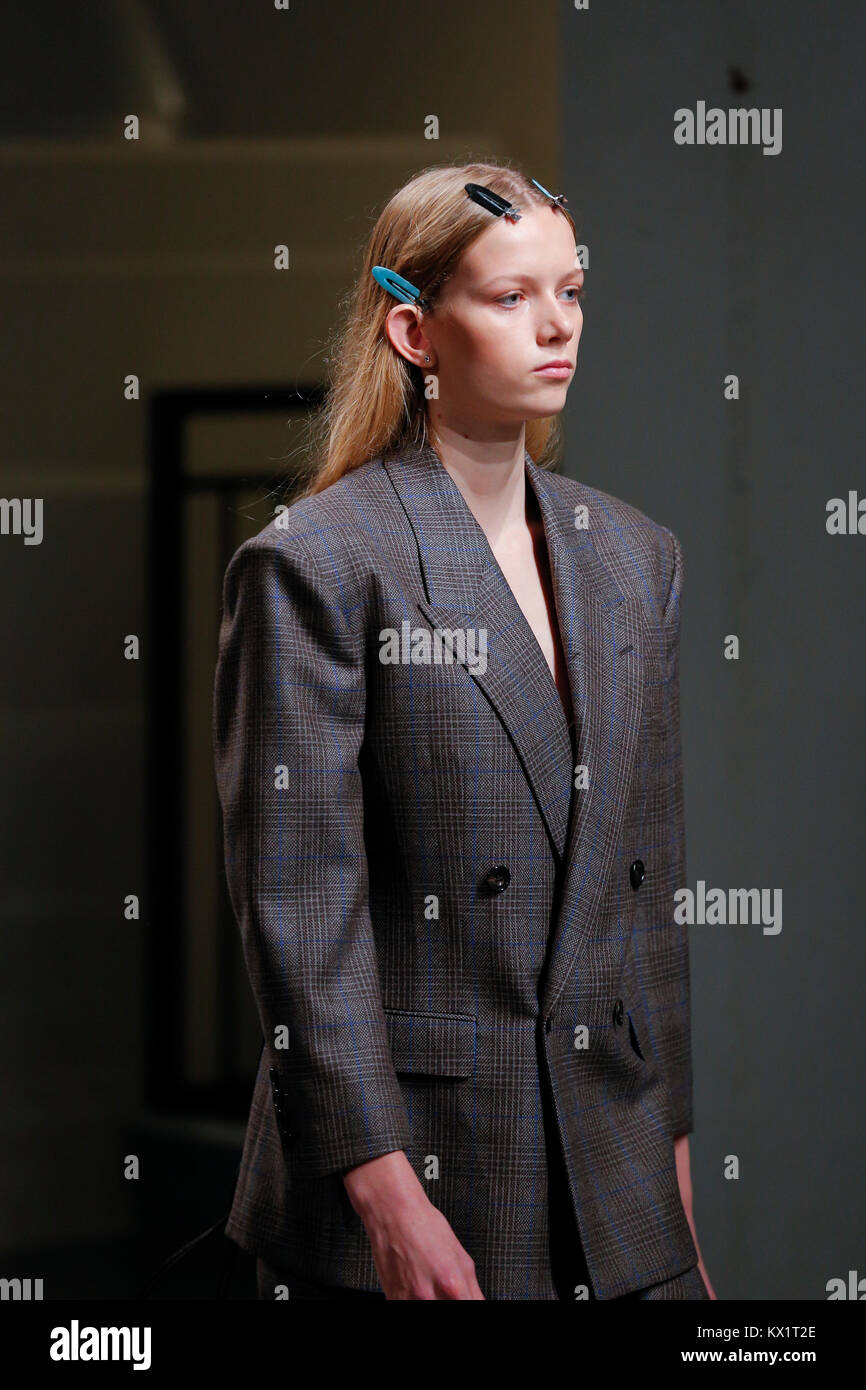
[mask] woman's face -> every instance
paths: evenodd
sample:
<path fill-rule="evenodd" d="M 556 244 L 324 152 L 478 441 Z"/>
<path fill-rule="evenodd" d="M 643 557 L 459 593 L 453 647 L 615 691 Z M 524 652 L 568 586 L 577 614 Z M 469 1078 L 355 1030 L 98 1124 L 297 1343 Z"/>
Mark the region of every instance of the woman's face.
<path fill-rule="evenodd" d="M 524 210 L 516 223 L 499 216 L 467 249 L 444 288 L 433 312 L 422 317 L 421 328 L 429 343 L 430 365 L 421 362 L 422 372 L 437 374 L 439 399 L 427 401 L 432 420 L 444 418 L 452 429 L 475 434 L 481 425 L 553 416 L 562 410 L 575 365 L 583 318 L 577 295 L 584 281 L 570 223 L 560 211 L 549 205 Z M 546 374 L 538 369 L 553 361 L 565 361 L 568 369 Z"/>

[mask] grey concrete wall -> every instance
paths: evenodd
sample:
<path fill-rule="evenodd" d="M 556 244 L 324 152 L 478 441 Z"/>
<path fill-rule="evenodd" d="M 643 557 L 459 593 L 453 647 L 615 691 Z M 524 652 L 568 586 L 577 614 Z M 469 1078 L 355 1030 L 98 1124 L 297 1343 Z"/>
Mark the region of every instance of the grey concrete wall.
<path fill-rule="evenodd" d="M 866 39 L 864 12 L 851 4 L 695 4 L 561 7 L 562 180 L 590 252 L 583 337 L 567 410 L 568 472 L 632 502 L 678 534 L 685 552 L 681 674 L 689 885 L 782 888 L 783 930 L 770 936 L 754 925 L 692 927 L 695 1130 L 691 1142 L 697 1228 L 708 1271 L 720 1298 L 826 1298 L 826 1280 L 862 1266 L 864 1245 L 862 1064 L 864 667 L 866 536 L 829 536 L 825 528 L 827 500 L 863 486 L 862 104 L 856 61 Z M 673 111 L 700 102 L 719 107 L 782 108 L 782 150 L 773 157 L 752 146 L 676 146 Z M 729 372 L 739 375 L 740 400 L 725 401 L 722 383 Z M 724 660 L 723 638 L 739 634 L 740 660 Z M 739 1157 L 739 1179 L 725 1178 L 726 1155 Z"/>

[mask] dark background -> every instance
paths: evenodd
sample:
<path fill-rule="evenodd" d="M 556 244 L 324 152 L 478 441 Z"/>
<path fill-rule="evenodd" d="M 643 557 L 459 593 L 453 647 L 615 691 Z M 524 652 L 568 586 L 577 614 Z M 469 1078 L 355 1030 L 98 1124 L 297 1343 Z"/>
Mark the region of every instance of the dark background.
<path fill-rule="evenodd" d="M 677 533 L 685 553 L 681 676 L 689 885 L 783 889 L 783 931 L 770 937 L 757 925 L 692 927 L 695 1131 L 691 1138 L 696 1224 L 706 1267 L 720 1299 L 824 1299 L 827 1280 L 864 1267 L 862 1029 L 864 536 L 828 536 L 826 502 L 863 484 L 863 13 L 854 3 L 687 3 L 503 6 L 291 3 L 291 10 L 200 0 L 120 0 L 91 7 L 5 7 L 0 22 L 2 496 L 44 499 L 43 543 L 0 534 L 2 760 L 0 1276 L 44 1278 L 44 1297 L 129 1297 L 175 1249 L 228 1210 L 258 1052 L 259 1033 L 224 886 L 210 742 L 210 706 L 223 566 L 236 544 L 263 524 L 302 450 L 301 421 L 325 382 L 326 338 L 380 205 L 410 174 L 431 163 L 509 157 L 553 191 L 564 191 L 589 254 L 579 368 L 568 398 L 564 472 L 628 500 Z M 783 108 L 783 151 L 674 144 L 674 110 L 707 106 Z M 212 1298 L 227 1246 L 218 1230 L 158 1285 L 155 1298 Z M 229 1297 L 253 1296 L 250 1261 L 230 1269 Z M 726 635 L 740 636 L 740 660 L 724 660 Z M 290 270 L 274 270 L 275 245 L 289 246 Z M 122 138 L 129 113 L 140 117 L 140 139 Z M 723 399 L 728 374 L 739 376 L 739 400 Z M 123 1176 L 129 1154 L 139 1157 L 138 1180 Z M 139 660 L 124 658 L 128 637 L 140 639 Z"/>

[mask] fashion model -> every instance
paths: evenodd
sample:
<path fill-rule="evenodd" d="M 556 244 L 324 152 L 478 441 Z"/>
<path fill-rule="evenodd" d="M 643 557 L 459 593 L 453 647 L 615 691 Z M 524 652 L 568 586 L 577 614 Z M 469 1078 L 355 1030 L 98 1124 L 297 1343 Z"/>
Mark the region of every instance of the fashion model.
<path fill-rule="evenodd" d="M 554 472 L 561 414 L 577 360 L 584 276 L 566 198 L 502 163 L 427 168 L 392 196 L 377 219 L 331 363 L 332 384 L 303 493 L 236 551 L 226 571 L 214 701 L 214 746 L 229 888 L 265 1037 L 227 1235 L 256 1257 L 261 1298 L 576 1300 L 711 1298 L 692 1222 L 688 1137 L 693 1125 L 688 933 L 674 921 L 674 892 L 685 880 L 678 671 L 682 551 L 673 532 L 612 495 Z"/>

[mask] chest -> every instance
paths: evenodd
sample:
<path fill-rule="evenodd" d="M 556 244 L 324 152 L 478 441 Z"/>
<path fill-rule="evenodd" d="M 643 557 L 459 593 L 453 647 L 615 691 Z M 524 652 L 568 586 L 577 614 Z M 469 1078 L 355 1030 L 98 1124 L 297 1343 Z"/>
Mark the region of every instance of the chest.
<path fill-rule="evenodd" d="M 571 725 L 573 721 L 572 701 L 565 654 L 558 623 L 552 578 L 543 527 L 539 524 L 529 527 L 516 539 L 505 545 L 491 547 L 501 570 L 544 656 L 562 703 L 567 722 Z"/>

